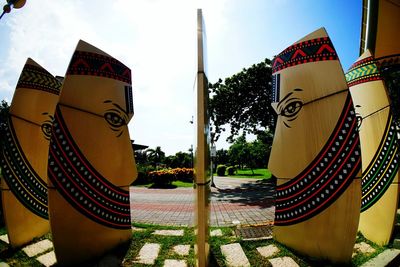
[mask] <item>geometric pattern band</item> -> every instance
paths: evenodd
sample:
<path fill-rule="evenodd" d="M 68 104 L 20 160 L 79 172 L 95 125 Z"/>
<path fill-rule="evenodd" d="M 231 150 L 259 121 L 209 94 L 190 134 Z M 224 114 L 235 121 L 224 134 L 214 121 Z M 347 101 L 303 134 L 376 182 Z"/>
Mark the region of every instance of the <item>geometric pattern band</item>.
<path fill-rule="evenodd" d="M 104 77 L 110 78 L 121 81 L 131 84 L 131 70 L 119 61 L 114 58 L 107 56 L 89 52 L 81 51 L 75 51 L 72 57 L 71 62 L 69 66 L 67 71 L 67 75 L 86 75 Z"/>
<path fill-rule="evenodd" d="M 338 57 L 331 41 L 329 37 L 323 37 L 309 40 L 295 44 L 289 47 L 275 57 L 272 63 L 272 74 L 278 71 L 289 67 L 311 62 L 316 62 L 330 60 L 337 60 Z"/>
<path fill-rule="evenodd" d="M 55 120 L 53 124 L 53 132 L 50 143 L 48 174 L 50 180 L 55 188 L 75 209 L 88 218 L 98 223 L 111 228 L 120 229 L 131 229 L 129 192 L 118 187 L 111 183 L 97 171 L 85 157 L 71 135 L 64 120 L 59 106 L 57 106 L 55 114 Z"/>
<path fill-rule="evenodd" d="M 375 59 L 378 67 L 381 72 L 385 72 L 388 70 L 390 71 L 391 68 L 397 68 L 397 70 L 400 66 L 400 54 L 391 54 L 393 55 L 388 55 L 383 57 L 377 58 Z"/>
<path fill-rule="evenodd" d="M 373 57 L 368 57 L 366 58 L 361 60 L 354 63 L 346 74 L 346 80 L 348 84 L 349 87 L 359 84 L 363 83 L 382 79 L 378 70 L 378 68 Z"/>
<path fill-rule="evenodd" d="M 48 219 L 47 188 L 46 184 L 35 171 L 27 159 L 19 143 L 10 117 L 5 125 L 4 136 L 7 139 L 3 142 L 1 161 L 2 174 L 4 179 L 10 190 L 20 203 L 33 213 L 44 219 Z"/>
<path fill-rule="evenodd" d="M 275 214 L 275 225 L 293 225 L 307 220 L 315 216 L 323 211 L 336 201 L 354 180 L 361 167 L 361 158 L 359 137 L 357 127 L 357 121 L 350 94 L 348 94 L 343 110 L 334 129 L 327 142 L 313 161 L 297 176 L 284 184 L 277 186 L 277 190 Z"/>
<path fill-rule="evenodd" d="M 39 90 L 51 93 L 57 95 L 60 93 L 61 83 L 43 68 L 28 64 L 25 64 L 16 88 L 25 88 Z"/>
<path fill-rule="evenodd" d="M 376 153 L 366 169 L 364 170 L 362 178 L 362 200 L 361 211 L 363 212 L 371 207 L 381 198 L 392 183 L 397 174 L 399 166 L 398 165 L 398 158 L 397 149 L 398 149 L 395 124 L 391 115 L 389 115 L 385 129 L 384 134 L 376 152 Z"/>

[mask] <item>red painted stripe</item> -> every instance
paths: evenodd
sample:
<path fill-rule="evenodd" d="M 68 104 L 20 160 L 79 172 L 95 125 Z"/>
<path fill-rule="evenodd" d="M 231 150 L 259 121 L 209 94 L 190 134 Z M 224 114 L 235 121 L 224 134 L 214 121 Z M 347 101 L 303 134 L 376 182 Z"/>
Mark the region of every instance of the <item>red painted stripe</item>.
<path fill-rule="evenodd" d="M 307 216 L 311 213 L 312 213 L 322 205 L 320 205 L 312 210 L 306 214 L 300 216 L 293 219 L 282 221 L 283 220 L 278 221 L 280 225 L 280 223 L 286 223 L 298 220 Z M 356 167 L 354 168 L 353 169 L 349 176 L 351 176 L 355 173 L 353 172 L 358 169 L 361 162 L 361 158 L 360 157 L 356 164 Z M 328 202 L 334 195 L 332 194 L 324 203 Z M 337 191 L 341 191 L 340 190 L 345 184 L 344 182 L 338 189 Z"/>
<path fill-rule="evenodd" d="M 345 148 L 345 144 L 346 145 L 349 138 L 350 138 L 351 134 L 348 134 L 340 149 L 336 154 L 330 163 L 327 168 L 324 169 L 324 171 L 307 186 L 300 191 L 287 197 L 283 198 L 277 198 L 276 201 L 279 202 L 290 199 L 298 195 L 303 192 L 307 189 L 309 188 L 321 178 L 329 169 L 336 161 L 337 158 Z M 350 132 L 351 133 L 353 129 L 357 122 L 355 121 L 357 120 L 353 120 L 353 121 Z"/>
<path fill-rule="evenodd" d="M 123 213 L 118 212 L 110 209 L 109 208 L 104 206 L 95 199 L 94 199 L 83 190 L 73 179 L 69 179 L 76 187 L 76 188 L 90 199 L 99 206 L 103 207 L 104 209 L 108 210 L 113 213 L 121 215 L 126 217 L 127 215 Z M 58 165 L 66 176 L 68 179 L 69 177 L 67 173 L 62 165 L 54 154 L 53 150 L 50 150 L 50 152 L 53 156 L 56 161 L 57 161 Z M 128 204 L 124 206 L 131 206 Z M 54 174 L 53 177 L 55 177 Z M 58 184 L 58 179 L 57 182 Z M 51 169 L 50 170 L 51 172 Z"/>
<path fill-rule="evenodd" d="M 114 225 L 120 227 L 125 227 L 128 225 L 126 224 L 119 224 L 111 222 L 105 220 L 100 217 L 99 217 L 94 214 L 93 214 L 87 210 L 87 209 L 83 207 L 77 202 L 72 198 L 69 199 L 71 199 L 82 209 L 86 211 L 86 212 L 99 220 L 104 222 L 108 224 Z M 53 179 L 59 186 L 68 196 L 70 194 L 66 191 L 64 189 L 59 183 L 57 180 L 58 179 L 53 178 Z M 55 177 L 50 168 L 49 170 L 50 174 L 54 177 Z"/>
<path fill-rule="evenodd" d="M 300 178 L 298 177 L 297 177 L 293 179 L 292 178 L 293 182 L 291 181 L 286 182 L 289 184 L 285 185 L 280 185 L 278 188 L 277 186 L 277 190 L 284 190 L 290 187 L 294 184 L 299 180 L 304 178 L 307 174 L 308 175 L 311 170 L 314 169 L 315 166 L 318 165 L 327 152 L 331 147 L 333 142 L 335 141 L 337 136 L 342 129 L 342 125 L 343 125 L 345 121 L 348 116 L 347 115 L 351 106 L 352 106 L 352 102 L 350 100 L 349 102 L 345 113 L 346 115 L 342 120 L 334 136 L 330 141 L 328 145 L 328 146 L 325 147 L 325 151 L 321 152 L 323 153 L 318 155 L 319 158 L 320 156 L 320 160 L 316 161 L 313 166 L 307 168 L 310 169 L 304 173 Z"/>
<path fill-rule="evenodd" d="M 326 187 L 322 187 L 317 190 L 311 195 L 307 198 L 298 203 L 295 204 L 287 208 L 281 209 L 276 208 L 276 212 L 281 212 L 289 210 L 298 206 L 302 204 L 314 196 L 319 192 L 325 188 Z M 356 140 L 353 145 L 345 160 L 343 161 L 341 165 L 332 176 L 326 183 L 327 184 L 334 178 L 341 169 L 345 163 L 346 163 L 352 152 L 355 148 L 358 143 L 358 139 L 359 137 L 357 135 Z M 343 182 L 339 189 L 346 183 L 344 182 Z M 350 175 L 345 179 L 347 180 Z M 331 196 L 335 195 L 336 194 L 331 194 Z M 359 160 L 357 161 L 360 161 L 360 157 Z M 353 169 L 352 174 L 354 171 Z M 319 205 L 320 206 L 324 204 Z M 357 168 L 352 168 L 355 169 Z M 337 189 L 336 192 L 338 191 Z"/>
<path fill-rule="evenodd" d="M 101 183 L 113 191 L 121 195 L 128 196 L 129 196 L 129 192 L 127 193 L 123 191 L 118 191 L 114 188 L 111 187 L 106 183 L 97 175 L 93 172 L 91 167 L 90 167 L 86 164 L 86 160 L 82 158 L 80 152 L 76 150 L 74 144 L 69 138 L 68 134 L 64 128 L 62 122 L 61 124 L 59 119 L 59 123 L 60 127 L 62 130 L 64 134 L 65 138 L 69 139 L 68 140 L 69 145 L 70 144 L 81 161 L 85 166 L 96 178 L 96 180 L 100 181 Z M 58 120 L 59 117 L 59 115 L 57 111 L 55 114 L 55 115 Z"/>

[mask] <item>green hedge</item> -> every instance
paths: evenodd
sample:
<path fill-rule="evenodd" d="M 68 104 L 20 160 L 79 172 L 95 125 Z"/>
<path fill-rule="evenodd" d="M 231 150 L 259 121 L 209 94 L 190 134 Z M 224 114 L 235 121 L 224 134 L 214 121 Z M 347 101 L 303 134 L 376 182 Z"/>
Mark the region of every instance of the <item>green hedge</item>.
<path fill-rule="evenodd" d="M 218 165 L 216 171 L 218 176 L 225 176 L 225 172 L 227 167 L 225 166 L 227 165 Z"/>

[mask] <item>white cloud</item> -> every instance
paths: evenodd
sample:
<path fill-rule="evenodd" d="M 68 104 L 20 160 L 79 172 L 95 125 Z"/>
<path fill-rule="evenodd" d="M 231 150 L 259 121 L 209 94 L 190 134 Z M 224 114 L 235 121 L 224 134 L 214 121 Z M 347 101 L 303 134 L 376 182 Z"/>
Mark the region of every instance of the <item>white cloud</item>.
<path fill-rule="evenodd" d="M 27 57 L 32 58 L 54 75 L 64 75 L 71 56 L 78 40 L 82 39 L 89 42 L 120 60 L 132 69 L 134 94 L 135 116 L 129 126 L 132 139 L 152 147 L 159 145 L 169 154 L 187 150 L 193 142 L 193 126 L 188 123 L 194 113 L 194 100 L 193 83 L 197 71 L 196 40 L 196 9 L 202 6 L 207 25 L 212 23 L 213 27 L 207 27 L 208 38 L 219 38 L 218 33 L 226 24 L 223 15 L 226 1 L 196 1 L 174 0 L 167 1 L 157 0 L 148 1 L 138 0 L 94 1 L 70 0 L 72 1 L 33 0 L 27 2 L 25 7 L 12 16 L 6 17 L 7 21 L 9 45 L 6 58 L 7 66 L 0 69 L 0 97 L 10 99 L 14 88 Z"/>

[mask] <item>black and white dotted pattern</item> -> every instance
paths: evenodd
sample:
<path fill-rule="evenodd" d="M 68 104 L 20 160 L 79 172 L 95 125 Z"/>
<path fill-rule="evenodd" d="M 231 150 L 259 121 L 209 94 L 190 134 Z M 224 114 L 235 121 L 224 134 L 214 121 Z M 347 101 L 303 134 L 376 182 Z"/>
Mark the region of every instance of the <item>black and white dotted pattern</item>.
<path fill-rule="evenodd" d="M 373 159 L 363 174 L 362 181 L 362 202 L 361 211 L 363 212 L 375 204 L 384 194 L 392 182 L 398 171 L 398 162 L 397 145 L 395 125 L 390 115 L 387 123 L 384 136 L 387 136 L 381 142 Z"/>
<path fill-rule="evenodd" d="M 126 229 L 130 228 L 130 211 L 129 192 L 115 186 L 108 181 L 95 170 L 81 152 L 68 131 L 59 108 L 57 108 L 55 119 L 53 126 L 53 133 L 50 144 L 49 163 L 48 170 L 49 178 L 59 193 L 73 206 L 83 214 L 89 218 L 99 223 L 109 227 L 121 229 Z"/>
<path fill-rule="evenodd" d="M 48 219 L 47 190 L 47 186 L 46 184 L 35 171 L 25 156 L 23 151 L 18 142 L 11 118 L 9 118 L 5 130 L 6 142 L 3 142 L 3 148 L 1 160 L 1 164 L 3 177 L 11 191 L 22 204 L 30 211 L 44 219 Z"/>
<path fill-rule="evenodd" d="M 275 225 L 290 225 L 304 221 L 312 217 L 321 212 L 336 200 L 352 182 L 359 170 L 361 165 L 360 157 L 359 138 L 357 130 L 357 121 L 350 96 L 348 96 L 344 109 L 339 119 L 336 127 L 325 146 L 317 157 L 309 165 L 302 173 L 288 182 L 277 187 L 277 192 L 275 218 Z"/>

